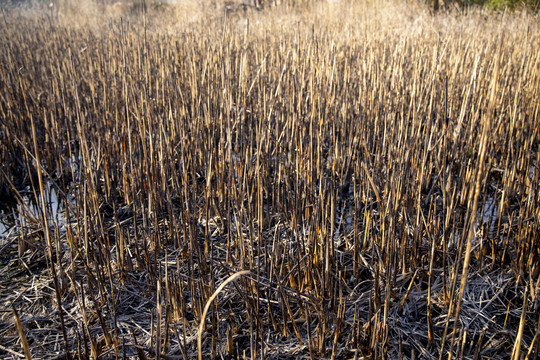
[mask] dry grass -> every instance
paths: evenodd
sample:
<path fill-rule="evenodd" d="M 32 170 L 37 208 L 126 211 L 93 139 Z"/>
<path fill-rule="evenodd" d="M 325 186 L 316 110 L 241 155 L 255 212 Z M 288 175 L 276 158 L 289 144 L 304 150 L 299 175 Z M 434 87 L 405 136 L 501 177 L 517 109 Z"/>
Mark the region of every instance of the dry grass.
<path fill-rule="evenodd" d="M 30 10 L 5 10 L 0 26 L 0 194 L 17 202 L 10 231 L 0 239 L 0 356 L 43 358 L 129 358 L 196 359 L 200 324 L 202 357 L 267 359 L 318 358 L 536 358 L 540 344 L 540 190 L 539 171 L 540 26 L 537 17 L 525 13 L 495 14 L 480 12 L 431 15 L 426 8 L 387 1 L 357 4 L 326 3 L 307 7 L 281 7 L 259 11 L 195 6 L 156 8 L 145 14 L 138 9 L 120 17 L 104 13 L 98 2 L 80 14 L 73 9 L 53 15 Z M 53 216 L 52 195 L 63 204 L 61 220 Z M 236 274 L 246 275 L 221 289 L 219 285 Z M 33 198 L 37 211 L 24 199 Z"/>

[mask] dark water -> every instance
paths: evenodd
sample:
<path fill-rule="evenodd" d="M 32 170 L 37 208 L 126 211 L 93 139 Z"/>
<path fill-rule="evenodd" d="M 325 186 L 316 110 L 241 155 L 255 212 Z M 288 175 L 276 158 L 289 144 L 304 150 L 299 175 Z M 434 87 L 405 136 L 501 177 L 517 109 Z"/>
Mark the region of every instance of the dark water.
<path fill-rule="evenodd" d="M 41 224 L 42 213 L 41 198 L 37 193 L 38 199 L 35 198 L 34 193 L 27 188 L 22 194 L 22 201 L 15 203 L 6 205 L 0 209 L 0 239 L 3 239 L 13 234 L 18 234 L 22 228 L 29 227 L 34 227 Z M 47 217 L 50 224 L 62 225 L 66 222 L 62 212 L 63 206 L 62 201 L 59 200 L 57 193 L 52 186 L 47 185 L 45 197 L 46 201 Z"/>

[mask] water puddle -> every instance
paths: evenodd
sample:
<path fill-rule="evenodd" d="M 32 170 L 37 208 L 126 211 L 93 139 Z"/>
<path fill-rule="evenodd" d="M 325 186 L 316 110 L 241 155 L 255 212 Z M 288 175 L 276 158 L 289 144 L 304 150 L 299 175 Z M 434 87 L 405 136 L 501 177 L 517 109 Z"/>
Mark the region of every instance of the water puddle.
<path fill-rule="evenodd" d="M 480 202 L 475 225 L 475 235 L 472 240 L 473 245 L 478 245 L 481 241 L 482 238 L 487 238 L 491 236 L 495 233 L 499 211 L 496 198 L 492 196 L 487 196 L 484 202 Z M 465 229 L 460 229 L 458 230 L 454 230 L 450 235 L 447 246 L 450 248 L 454 247 L 458 245 L 462 236 L 466 236 L 468 235 L 463 233 Z"/>
<path fill-rule="evenodd" d="M 498 207 L 496 201 L 494 197 L 490 196 L 486 200 L 484 204 L 482 215 L 482 220 L 481 224 L 487 224 L 489 230 L 489 234 L 493 232 L 496 224 L 496 219 L 498 215 Z"/>
<path fill-rule="evenodd" d="M 22 201 L 0 208 L 0 241 L 11 235 L 18 235 L 25 229 L 35 229 L 41 227 L 41 220 L 43 212 L 41 204 L 41 198 L 38 193 L 38 197 L 37 201 L 34 194 L 29 188 L 21 193 L 22 197 Z M 46 205 L 47 220 L 50 226 L 64 227 L 65 223 L 65 217 L 63 213 L 64 206 L 63 201 L 59 199 L 57 191 L 49 184 L 47 184 L 45 197 Z"/>
<path fill-rule="evenodd" d="M 0 213 L 0 239 L 6 236 L 9 229 L 10 228 L 6 221 L 7 215 L 5 210 L 1 208 Z"/>

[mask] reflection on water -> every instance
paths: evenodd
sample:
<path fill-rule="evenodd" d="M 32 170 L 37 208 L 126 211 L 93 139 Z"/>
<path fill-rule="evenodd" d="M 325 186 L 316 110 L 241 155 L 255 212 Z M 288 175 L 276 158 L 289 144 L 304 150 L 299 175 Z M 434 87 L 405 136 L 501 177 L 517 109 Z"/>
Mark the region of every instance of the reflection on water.
<path fill-rule="evenodd" d="M 17 234 L 23 229 L 40 227 L 42 215 L 41 197 L 39 193 L 35 193 L 28 188 L 21 194 L 22 200 L 14 204 L 8 205 L 0 209 L 0 239 L 4 238 L 13 233 Z M 57 192 L 50 184 L 46 184 L 45 195 L 47 218 L 49 225 L 56 225 L 61 226 L 65 224 L 65 218 L 62 211 L 63 207 L 63 201 L 59 200 Z M 38 198 L 36 201 L 36 194 Z"/>
<path fill-rule="evenodd" d="M 482 236 L 493 236 L 497 222 L 499 211 L 496 199 L 494 196 L 487 196 L 484 203 L 480 203 L 477 211 L 477 215 L 475 225 L 475 234 L 472 239 L 472 243 L 475 245 L 479 243 Z M 468 234 L 464 233 L 464 229 L 457 229 L 451 232 L 447 246 L 450 248 L 453 247 L 458 246 L 460 240 L 462 236 L 467 236 Z M 487 233 L 482 233 L 482 231 L 487 231 Z"/>
<path fill-rule="evenodd" d="M 7 225 L 4 224 L 4 222 L 7 216 L 5 211 L 6 210 L 2 209 L 0 211 L 0 238 L 4 238 L 2 237 L 6 236 L 6 231 L 7 233 L 8 229 Z"/>
<path fill-rule="evenodd" d="M 495 198 L 490 196 L 486 199 L 483 210 L 482 219 L 482 223 L 488 224 L 487 225 L 489 230 L 489 234 L 493 232 L 496 224 L 496 220 L 498 212 L 498 208 L 496 203 Z"/>

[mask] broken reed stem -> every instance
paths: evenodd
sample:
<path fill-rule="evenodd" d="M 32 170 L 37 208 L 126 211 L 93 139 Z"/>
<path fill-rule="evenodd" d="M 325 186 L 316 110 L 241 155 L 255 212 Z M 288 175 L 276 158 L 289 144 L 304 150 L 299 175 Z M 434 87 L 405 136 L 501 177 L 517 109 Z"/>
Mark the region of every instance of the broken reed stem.
<path fill-rule="evenodd" d="M 13 305 L 12 308 L 12 312 L 14 317 L 17 330 L 18 331 L 22 346 L 27 360 L 32 360 L 32 358 L 29 345 L 20 319 L 17 311 Z"/>
<path fill-rule="evenodd" d="M 48 259 L 51 273 L 53 280 L 59 314 L 61 330 L 63 337 L 66 357 L 70 359 L 69 345 L 64 320 L 62 304 L 62 297 L 60 293 L 60 285 L 59 283 L 52 251 L 53 247 L 51 239 L 51 233 L 49 227 L 49 219 L 47 210 L 46 193 L 41 167 L 40 153 L 38 149 L 35 122 L 32 114 L 29 114 L 31 124 L 33 144 L 34 145 L 35 163 L 35 168 L 38 175 L 39 187 L 42 215 L 43 227 L 45 235 Z"/>
<path fill-rule="evenodd" d="M 466 247 L 460 285 L 454 319 L 454 328 L 450 345 L 450 349 L 448 352 L 448 360 L 452 359 L 454 343 L 456 335 L 463 298 L 465 290 L 471 257 L 472 242 L 476 235 L 476 220 L 478 213 L 478 204 L 481 193 L 481 186 L 484 179 L 484 169 L 486 160 L 486 156 L 488 144 L 488 135 L 491 128 L 490 124 L 494 119 L 494 113 L 495 97 L 497 92 L 503 39 L 499 30 L 499 44 L 495 61 L 495 66 L 494 73 L 491 80 L 490 88 L 489 103 L 486 116 L 481 123 L 482 131 L 480 141 L 479 157 L 477 167 L 476 177 L 473 195 L 473 202 L 472 211 L 467 225 L 468 229 Z"/>
<path fill-rule="evenodd" d="M 452 351 L 458 326 L 460 313 L 468 275 L 471 257 L 472 242 L 476 231 L 476 218 L 478 210 L 478 204 L 480 193 L 480 189 L 482 180 L 485 156 L 487 144 L 487 124 L 484 124 L 484 129 L 482 135 L 480 149 L 480 156 L 477 173 L 474 191 L 474 197 L 472 211 L 468 227 L 466 247 L 461 278 L 460 286 L 454 318 L 454 329 L 450 346 L 450 349 L 448 353 L 448 359 L 450 360 L 453 354 Z"/>
<path fill-rule="evenodd" d="M 519 326 L 511 356 L 511 360 L 518 360 L 522 358 L 520 350 L 523 337 L 524 327 L 525 327 L 527 311 L 528 300 L 528 287 L 525 287 L 525 292 L 523 295 L 523 299 L 522 310 L 520 319 Z M 533 342 L 530 346 L 534 346 Z"/>

